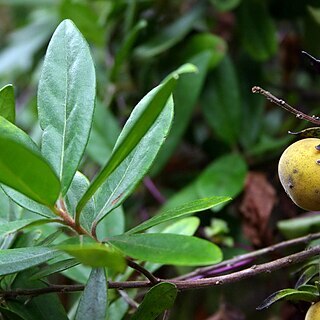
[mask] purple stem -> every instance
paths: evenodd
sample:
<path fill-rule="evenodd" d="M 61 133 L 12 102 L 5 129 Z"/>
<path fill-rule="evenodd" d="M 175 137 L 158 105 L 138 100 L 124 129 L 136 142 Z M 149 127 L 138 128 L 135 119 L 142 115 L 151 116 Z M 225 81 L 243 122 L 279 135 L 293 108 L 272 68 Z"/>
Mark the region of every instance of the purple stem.
<path fill-rule="evenodd" d="M 166 201 L 165 197 L 163 196 L 153 182 L 149 177 L 145 177 L 143 181 L 145 186 L 155 199 L 161 204 L 165 203 Z"/>

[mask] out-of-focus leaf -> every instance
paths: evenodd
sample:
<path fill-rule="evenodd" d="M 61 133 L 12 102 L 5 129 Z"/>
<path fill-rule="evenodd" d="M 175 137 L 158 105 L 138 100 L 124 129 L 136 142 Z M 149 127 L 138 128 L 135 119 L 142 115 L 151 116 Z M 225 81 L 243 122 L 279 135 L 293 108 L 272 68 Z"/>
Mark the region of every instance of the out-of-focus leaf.
<path fill-rule="evenodd" d="M 151 320 L 155 319 L 162 313 L 166 310 L 172 307 L 176 298 L 178 290 L 174 284 L 164 282 L 156 285 L 149 290 L 146 294 L 143 300 L 139 306 L 137 310 L 132 317 L 132 320 Z"/>
<path fill-rule="evenodd" d="M 90 183 L 88 179 L 81 173 L 78 170 L 73 178 L 73 179 L 65 198 L 67 209 L 69 214 L 74 217 L 76 209 L 76 206 L 78 202 L 87 189 Z M 95 207 L 94 198 L 92 198 L 86 205 L 83 210 L 80 221 L 81 226 L 83 226 L 87 231 L 91 231 L 91 227 L 95 214 Z"/>
<path fill-rule="evenodd" d="M 13 123 L 15 122 L 15 105 L 14 90 L 13 85 L 9 84 L 0 89 L 0 115 L 9 121 Z"/>
<path fill-rule="evenodd" d="M 74 257 L 80 262 L 86 265 L 93 267 L 107 267 L 119 272 L 123 272 L 126 266 L 124 257 L 121 253 L 110 246 L 102 244 L 96 243 L 87 243 L 85 244 L 63 244 L 58 246 L 57 248 L 66 252 L 70 255 Z"/>
<path fill-rule="evenodd" d="M 307 7 L 308 11 L 314 20 L 319 24 L 320 24 L 320 9 L 315 7 L 309 6 Z"/>
<path fill-rule="evenodd" d="M 226 197 L 213 197 L 209 198 L 205 198 L 189 202 L 179 207 L 174 208 L 166 211 L 163 211 L 146 221 L 128 231 L 127 234 L 130 234 L 140 232 L 150 228 L 154 226 L 168 221 L 186 216 L 196 212 L 203 211 L 207 209 L 211 208 L 225 202 L 229 201 L 232 198 Z"/>
<path fill-rule="evenodd" d="M 108 313 L 106 319 L 107 320 L 122 320 L 127 311 L 129 307 L 127 302 L 121 297 L 111 303 L 108 308 Z"/>
<path fill-rule="evenodd" d="M 300 131 L 298 132 L 293 132 L 289 131 L 290 134 L 298 136 L 298 138 L 320 138 L 320 127 L 311 127 L 313 128 L 308 128 Z"/>
<path fill-rule="evenodd" d="M 229 11 L 234 9 L 240 4 L 241 0 L 210 0 L 210 1 L 214 7 L 220 11 Z"/>
<path fill-rule="evenodd" d="M 144 261 L 148 261 L 166 264 L 192 266 L 213 264 L 221 261 L 222 257 L 220 249 L 212 243 L 202 239 L 194 237 L 171 234 L 155 233 L 151 234 L 143 234 L 121 235 L 111 238 L 108 241 L 113 245 L 122 251 L 130 257 Z"/>
<path fill-rule="evenodd" d="M 95 72 L 93 63 L 87 43 L 80 32 L 70 20 L 64 20 L 58 27 L 54 33 L 48 47 L 39 84 L 38 95 L 38 108 L 40 124 L 43 130 L 42 143 L 42 152 L 54 168 L 61 181 L 62 189 L 61 194 L 65 195 L 76 172 L 88 140 L 93 116 L 95 95 Z"/>
<path fill-rule="evenodd" d="M 319 231 L 320 223 L 320 214 L 315 214 L 317 215 L 306 216 L 308 217 L 302 217 L 286 220 L 278 221 L 277 226 L 281 233 L 288 239 L 300 237 L 308 234 L 313 232 L 317 232 Z"/>
<path fill-rule="evenodd" d="M 117 121 L 114 116 L 99 100 L 96 104 L 93 121 L 93 124 L 88 143 L 86 150 L 90 158 L 96 162 L 101 166 L 105 165 L 112 152 L 112 150 L 118 137 L 120 133 L 120 129 Z"/>
<path fill-rule="evenodd" d="M 240 155 L 236 154 L 231 154 L 229 155 L 223 156 L 215 161 L 204 170 L 196 181 L 196 186 L 198 194 L 202 197 L 208 197 L 212 195 L 221 196 L 226 196 L 234 197 L 238 195 L 242 190 L 244 185 L 247 172 L 247 166 L 245 161 Z M 212 208 L 213 211 L 218 211 L 227 203 L 223 203 L 222 205 Z"/>
<path fill-rule="evenodd" d="M 0 54 L 0 75 L 18 72 L 27 71 L 32 65 L 34 56 L 41 47 L 45 45 L 56 25 L 56 16 L 52 12 L 50 13 L 41 12 L 41 14 L 34 16 L 33 22 L 26 26 L 16 31 L 10 35 L 8 45 Z M 10 5 L 13 1 L 9 1 Z M 28 1 L 20 1 L 24 3 Z"/>
<path fill-rule="evenodd" d="M 103 25 L 99 19 L 97 12 L 95 12 L 94 7 L 90 2 L 83 2 L 67 0 L 62 0 L 59 8 L 60 12 L 61 19 L 69 19 L 73 21 L 80 31 L 88 41 L 93 42 L 100 46 L 104 45 L 105 39 L 106 30 Z"/>
<path fill-rule="evenodd" d="M 114 63 L 110 73 L 110 77 L 111 81 L 114 81 L 118 75 L 119 72 L 122 65 L 125 61 L 128 56 L 137 37 L 140 31 L 146 27 L 147 26 L 147 22 L 145 20 L 141 20 L 135 25 L 129 33 L 124 40 L 122 45 L 116 55 Z"/>
<path fill-rule="evenodd" d="M 90 319 L 101 320 L 105 320 L 106 316 L 108 302 L 107 291 L 107 280 L 105 270 L 104 268 L 94 268 L 91 273 L 80 300 L 76 314 L 75 320 L 85 320 Z"/>
<path fill-rule="evenodd" d="M 61 254 L 55 249 L 43 247 L 29 247 L 25 248 L 20 248 L 14 249 L 0 250 L 0 275 L 9 274 L 24 270 L 31 267 L 38 265 L 51 259 L 56 257 Z"/>
<path fill-rule="evenodd" d="M 98 221 L 101 219 L 113 209 L 120 205 L 132 192 L 136 186 L 141 180 L 152 164 L 170 129 L 173 118 L 173 100 L 170 98 L 163 110 L 150 128 L 127 157 L 101 186 L 96 194 L 96 198 L 97 214 L 95 220 Z M 121 141 L 124 136 L 128 135 L 131 129 L 139 120 L 140 116 L 150 100 L 152 100 L 157 91 L 154 88 L 146 97 L 141 100 L 132 113 L 118 139 Z"/>
<path fill-rule="evenodd" d="M 262 302 L 262 304 L 257 307 L 257 310 L 261 310 L 266 308 L 270 306 L 272 304 L 280 300 L 298 300 L 303 301 L 312 302 L 317 300 L 318 296 L 308 291 L 302 291 L 294 289 L 283 289 L 272 294 Z"/>
<path fill-rule="evenodd" d="M 175 150 L 190 120 L 191 116 L 205 79 L 208 69 L 209 62 L 213 55 L 207 51 L 203 51 L 196 55 L 189 60 L 189 62 L 196 66 L 198 70 L 196 74 L 186 74 L 181 77 L 174 91 L 174 100 L 175 104 L 174 113 L 174 125 L 171 129 L 169 134 L 167 140 L 157 156 L 157 160 L 153 165 L 151 173 L 153 176 L 160 171 L 163 166 Z"/>
<path fill-rule="evenodd" d="M 189 11 L 189 13 L 184 15 L 170 25 L 164 28 L 158 33 L 145 43 L 141 45 L 134 50 L 134 54 L 137 58 L 142 59 L 147 59 L 155 56 L 167 50 L 172 47 L 180 41 L 189 33 L 193 26 L 196 20 L 200 17 L 202 10 L 199 6 Z"/>
<path fill-rule="evenodd" d="M 38 148 L 27 134 L 0 115 L 0 182 L 20 192 L 34 200 L 49 207 L 53 206 L 59 195 L 60 189 L 60 184 L 58 179 L 51 167 L 41 155 Z"/>
<path fill-rule="evenodd" d="M 268 12 L 266 3 L 260 1 L 250 0 L 248 1 L 243 1 L 240 6 L 239 15 L 239 27 L 243 45 L 247 52 L 255 59 L 262 61 L 269 59 L 277 50 L 277 46 L 276 29 L 273 20 Z"/>
<path fill-rule="evenodd" d="M 71 258 L 67 259 L 50 264 L 47 265 L 42 268 L 30 276 L 30 280 L 35 280 L 43 278 L 55 273 L 60 272 L 66 270 L 75 266 L 80 263 L 75 259 Z"/>
<path fill-rule="evenodd" d="M 0 0 L 0 4 L 13 5 L 21 5 L 25 6 L 34 5 L 40 6 L 38 5 L 54 5 L 58 3 L 60 1 L 58 0 Z"/>
<path fill-rule="evenodd" d="M 169 98 L 174 88 L 180 74 L 187 73 L 195 71 L 195 67 L 189 64 L 185 64 L 167 77 L 161 85 L 154 89 L 154 94 L 150 100 L 149 99 L 145 100 L 146 105 L 144 106 L 143 111 L 133 125 L 125 133 L 121 135 L 111 156 L 103 169 L 96 177 L 80 201 L 77 207 L 77 213 L 80 213 L 87 202 L 104 182 L 122 163 L 133 150 L 155 122 L 166 105 Z"/>
<path fill-rule="evenodd" d="M 235 144 L 239 140 L 241 125 L 241 100 L 238 81 L 233 64 L 229 58 L 225 57 L 215 70 L 212 73 L 209 78 L 204 94 L 202 105 L 206 120 L 215 132 L 222 140 L 231 145 Z"/>

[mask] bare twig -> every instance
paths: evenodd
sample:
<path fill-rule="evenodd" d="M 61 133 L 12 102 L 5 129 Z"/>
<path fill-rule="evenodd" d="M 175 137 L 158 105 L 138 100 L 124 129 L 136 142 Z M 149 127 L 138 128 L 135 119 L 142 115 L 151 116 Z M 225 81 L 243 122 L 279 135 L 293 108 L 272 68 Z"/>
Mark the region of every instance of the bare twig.
<path fill-rule="evenodd" d="M 241 255 L 235 257 L 231 259 L 223 261 L 222 262 L 212 266 L 200 268 L 193 271 L 187 274 L 174 278 L 177 280 L 182 280 L 195 278 L 200 277 L 202 278 L 206 276 L 229 271 L 243 265 L 241 262 L 245 264 L 251 263 L 254 260 L 263 256 L 274 252 L 280 250 L 288 248 L 294 246 L 302 244 L 307 244 L 311 241 L 320 238 L 320 232 L 305 236 L 281 242 L 277 244 L 264 248 L 251 252 Z"/>
<path fill-rule="evenodd" d="M 118 290 L 118 291 L 121 296 L 128 304 L 129 305 L 133 308 L 136 309 L 139 307 L 139 304 L 128 295 L 126 291 L 122 290 Z"/>
<path fill-rule="evenodd" d="M 145 276 L 152 284 L 156 284 L 160 282 L 161 281 L 157 278 L 151 273 L 143 267 L 140 265 L 131 260 L 132 259 L 127 258 L 127 265 L 136 270 Z"/>
<path fill-rule="evenodd" d="M 252 266 L 252 267 L 225 275 L 208 278 L 192 280 L 159 279 L 159 282 L 170 282 L 176 285 L 179 290 L 196 289 L 218 286 L 233 283 L 262 274 L 269 274 L 277 270 L 291 266 L 295 264 L 300 263 L 312 257 L 320 254 L 320 245 L 308 249 L 270 262 Z M 48 293 L 57 292 L 67 292 L 82 291 L 85 287 L 82 285 L 73 285 L 69 286 L 59 285 L 50 285 L 49 287 L 32 289 L 18 289 L 10 291 L 4 291 L 0 292 L 0 297 L 5 298 L 14 298 L 18 296 L 35 296 Z M 108 289 L 118 289 L 120 290 L 132 288 L 145 288 L 154 286 L 150 281 L 135 281 L 113 282 L 109 281 L 108 284 Z"/>
<path fill-rule="evenodd" d="M 286 110 L 294 114 L 297 118 L 302 119 L 308 121 L 317 125 L 320 125 L 320 118 L 316 116 L 310 116 L 294 108 L 287 103 L 283 100 L 276 97 L 274 95 L 258 86 L 254 86 L 252 89 L 252 92 L 261 94 L 267 98 L 268 100 Z"/>

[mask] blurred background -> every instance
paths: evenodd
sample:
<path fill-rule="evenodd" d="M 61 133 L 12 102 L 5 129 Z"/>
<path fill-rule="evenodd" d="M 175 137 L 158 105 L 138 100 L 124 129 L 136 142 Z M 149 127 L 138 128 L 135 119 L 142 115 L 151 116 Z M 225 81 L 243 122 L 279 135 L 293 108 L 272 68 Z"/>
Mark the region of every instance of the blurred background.
<path fill-rule="evenodd" d="M 292 203 L 280 186 L 277 174 L 277 163 L 280 155 L 293 138 L 287 130 L 298 131 L 309 125 L 250 91 L 254 85 L 259 85 L 306 113 L 318 115 L 320 110 L 320 76 L 300 51 L 305 50 L 316 57 L 320 57 L 320 4 L 318 0 L 153 0 L 96 0 L 0 0 L 0 87 L 12 82 L 15 88 L 17 124 L 31 134 L 35 142 L 40 139 L 36 102 L 38 81 L 47 45 L 57 25 L 65 18 L 73 20 L 88 42 L 95 62 L 97 77 L 97 99 L 94 123 L 82 168 L 90 178 L 105 163 L 120 131 L 133 108 L 148 91 L 160 83 L 166 75 L 187 61 L 197 66 L 199 73 L 182 76 L 174 93 L 175 117 L 171 131 L 150 172 L 123 206 L 126 227 L 130 227 L 147 218 L 162 206 L 168 208 L 194 199 L 216 195 L 231 196 L 234 200 L 229 204 L 201 214 L 197 234 L 222 246 L 226 258 L 317 230 L 320 224 L 317 214 L 304 212 Z M 290 269 L 219 288 L 185 292 L 180 294 L 170 319 L 236 320 L 241 319 L 303 319 L 306 306 L 302 304 L 280 303 L 265 311 L 255 311 L 256 307 L 273 291 L 293 286 L 297 276 Z M 158 276 L 168 277 L 188 271 L 188 268 L 160 268 Z"/>

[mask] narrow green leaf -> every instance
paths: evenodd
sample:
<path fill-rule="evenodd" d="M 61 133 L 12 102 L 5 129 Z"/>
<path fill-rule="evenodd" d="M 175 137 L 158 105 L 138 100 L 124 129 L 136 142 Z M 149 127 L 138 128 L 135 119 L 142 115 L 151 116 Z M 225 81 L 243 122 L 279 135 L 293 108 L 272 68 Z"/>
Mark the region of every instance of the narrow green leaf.
<path fill-rule="evenodd" d="M 155 234 L 142 234 L 122 235 L 111 238 L 108 241 L 127 255 L 133 258 L 144 261 L 148 261 L 166 264 L 193 266 L 214 264 L 222 260 L 222 254 L 220 250 L 217 246 L 210 242 L 199 238 L 187 236 L 171 234 L 153 233 Z"/>
<path fill-rule="evenodd" d="M 20 206 L 32 212 L 34 212 L 42 216 L 49 218 L 56 217 L 52 210 L 51 210 L 46 206 L 39 203 L 33 200 L 19 192 L 11 188 L 4 185 L 1 185 L 1 187 L 5 193 L 9 198 Z"/>
<path fill-rule="evenodd" d="M 110 77 L 111 81 L 114 81 L 118 75 L 119 72 L 122 65 L 125 61 L 130 52 L 135 41 L 140 31 L 146 27 L 147 26 L 147 22 L 145 20 L 141 20 L 132 28 L 126 37 L 123 42 L 123 44 L 117 53 L 115 57 L 114 65 L 113 66 L 110 73 Z"/>
<path fill-rule="evenodd" d="M 272 294 L 267 298 L 263 301 L 261 305 L 257 307 L 257 310 L 261 310 L 266 308 L 270 306 L 272 304 L 280 300 L 300 300 L 309 302 L 313 302 L 317 300 L 318 296 L 308 291 L 301 291 L 294 289 L 283 289 Z"/>
<path fill-rule="evenodd" d="M 42 152 L 52 165 L 61 181 L 62 189 L 62 195 L 65 195 L 77 170 L 85 149 L 89 136 L 93 116 L 95 95 L 95 73 L 93 63 L 87 43 L 79 31 L 70 20 L 64 20 L 58 27 L 53 35 L 48 47 L 39 84 L 38 97 L 38 106 L 40 125 L 43 130 L 42 143 Z"/>
<path fill-rule="evenodd" d="M 227 55 L 209 76 L 202 101 L 202 106 L 205 117 L 209 124 L 220 139 L 224 141 L 230 145 L 234 145 L 239 139 L 242 119 L 241 115 L 241 99 L 239 85 L 237 77 L 233 63 Z"/>
<path fill-rule="evenodd" d="M 13 85 L 9 84 L 0 89 L 0 115 L 9 121 L 13 123 L 15 122 L 15 105 L 14 90 Z"/>
<path fill-rule="evenodd" d="M 104 268 L 97 268 L 92 270 L 84 291 L 80 299 L 79 305 L 76 313 L 75 320 L 85 320 L 89 319 L 102 320 L 106 320 L 106 315 L 108 303 L 107 288 L 107 280 L 105 270 Z"/>
<path fill-rule="evenodd" d="M 139 306 L 137 310 L 134 314 L 131 319 L 134 320 L 154 320 L 166 310 L 172 308 L 177 295 L 178 290 L 175 285 L 167 282 L 163 282 L 156 285 L 149 290 L 146 294 L 142 302 Z"/>
<path fill-rule="evenodd" d="M 185 74 L 181 76 L 174 91 L 174 125 L 170 130 L 170 132 L 166 141 L 159 153 L 157 157 L 157 161 L 154 163 L 151 171 L 153 176 L 160 171 L 172 154 L 177 148 L 178 143 L 181 141 L 181 138 L 187 127 L 192 115 L 194 108 L 195 108 L 197 99 L 201 91 L 208 69 L 210 60 L 213 55 L 210 51 L 205 51 L 197 54 L 189 59 L 189 62 L 197 67 L 198 71 L 194 74 Z"/>
<path fill-rule="evenodd" d="M 297 138 L 320 138 L 320 128 L 318 127 L 310 127 L 312 128 L 307 128 L 298 132 L 293 132 L 289 131 L 289 133 L 295 135 L 299 137 Z"/>
<path fill-rule="evenodd" d="M 147 59 L 155 56 L 167 50 L 172 47 L 184 38 L 186 34 L 190 31 L 196 20 L 198 19 L 202 12 L 202 7 L 194 8 L 170 25 L 164 28 L 158 33 L 154 36 L 148 41 L 135 49 L 134 55 L 140 59 Z"/>
<path fill-rule="evenodd" d="M 148 220 L 133 228 L 126 233 L 129 234 L 140 232 L 150 228 L 158 224 L 189 215 L 193 213 L 203 211 L 207 209 L 211 208 L 217 205 L 231 200 L 231 197 L 213 197 L 209 198 L 205 198 L 197 200 L 190 202 L 178 207 L 161 212 L 156 215 Z"/>
<path fill-rule="evenodd" d="M 244 47 L 251 56 L 259 61 L 263 61 L 271 57 L 277 50 L 277 43 L 276 28 L 268 10 L 265 2 L 250 0 L 252 1 L 243 1 L 239 8 L 239 29 L 241 33 L 242 42 Z"/>
<path fill-rule="evenodd" d="M 196 186 L 197 192 L 200 197 L 207 197 L 213 194 L 217 196 L 222 196 L 227 195 L 231 197 L 236 197 L 243 189 L 247 172 L 247 167 L 246 163 L 240 155 L 234 154 L 223 156 L 215 161 L 204 170 L 196 181 Z M 217 206 L 213 207 L 213 211 L 217 211 L 222 209 L 221 208 L 227 203 L 223 201 L 222 205 Z"/>
<path fill-rule="evenodd" d="M 14 249 L 0 250 L 0 275 L 4 275 L 13 273 L 24 270 L 26 269 L 40 264 L 58 256 L 60 253 L 56 250 L 51 248 L 41 247 L 28 247 L 26 248 L 20 248 Z"/>
<path fill-rule="evenodd" d="M 119 205 L 130 195 L 137 185 L 145 175 L 154 161 L 160 148 L 164 142 L 167 135 L 170 129 L 173 118 L 173 101 L 171 97 L 154 123 L 137 144 L 135 148 L 128 154 L 125 160 L 121 163 L 101 186 L 95 196 L 96 200 L 97 214 L 94 221 L 99 221 L 112 210 Z M 125 140 L 126 135 L 130 134 L 132 128 L 139 119 L 145 108 L 156 93 L 157 88 L 153 90 L 140 101 L 133 111 L 122 131 L 117 141 Z"/>
<path fill-rule="evenodd" d="M 59 195 L 60 189 L 60 184 L 58 179 L 51 167 L 41 155 L 37 147 L 28 135 L 4 118 L 0 116 L 0 182 L 22 193 L 32 199 L 52 208 Z"/>
<path fill-rule="evenodd" d="M 79 264 L 79 263 L 76 259 L 72 258 L 68 259 L 67 259 L 50 264 L 45 266 L 39 270 L 38 270 L 30 276 L 30 280 L 35 280 L 40 279 L 46 277 L 55 273 L 61 272 L 68 269 L 73 267 Z"/>
<path fill-rule="evenodd" d="M 56 222 L 56 220 L 48 219 L 22 219 L 24 220 L 19 220 L 7 222 L 3 224 L 0 224 L 0 236 L 2 236 L 7 235 L 7 234 L 16 232 L 25 228 L 43 224 Z"/>
<path fill-rule="evenodd" d="M 319 265 L 317 264 L 313 264 L 307 268 L 301 273 L 299 278 L 296 283 L 295 286 L 296 289 L 302 290 L 304 290 L 300 287 L 306 285 L 312 278 L 319 274 Z"/>
<path fill-rule="evenodd" d="M 162 84 L 157 87 L 156 93 L 146 107 L 137 122 L 132 126 L 130 131 L 119 141 L 107 163 L 100 173 L 96 177 L 80 201 L 77 207 L 77 214 L 79 214 L 87 202 L 102 184 L 106 180 L 131 152 L 156 120 L 166 104 L 173 90 L 180 73 L 195 72 L 195 67 L 189 64 L 185 64 L 166 78 Z M 78 220 L 77 216 L 75 220 Z"/>
<path fill-rule="evenodd" d="M 126 264 L 124 257 L 119 251 L 112 247 L 104 244 L 96 243 L 87 243 L 83 244 L 64 244 L 57 246 L 57 248 L 66 252 L 70 255 L 74 257 L 80 262 L 86 265 L 93 267 L 107 267 L 119 272 L 123 272 L 125 270 Z"/>
<path fill-rule="evenodd" d="M 210 0 L 213 6 L 220 11 L 225 12 L 225 11 L 229 11 L 234 9 L 240 4 L 241 0 Z"/>

